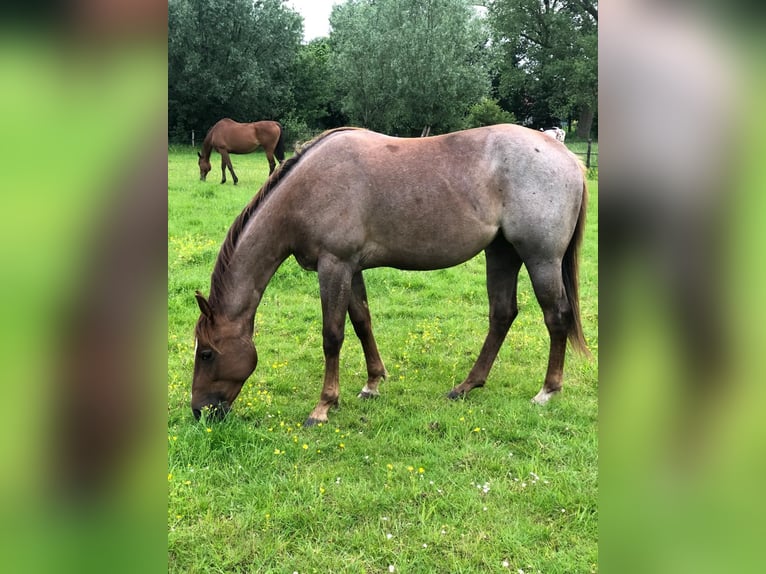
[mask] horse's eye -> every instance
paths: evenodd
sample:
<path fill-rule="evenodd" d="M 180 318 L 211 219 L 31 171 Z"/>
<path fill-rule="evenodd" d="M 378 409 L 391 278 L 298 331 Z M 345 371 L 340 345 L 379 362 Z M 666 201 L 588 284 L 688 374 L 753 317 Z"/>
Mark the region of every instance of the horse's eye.
<path fill-rule="evenodd" d="M 209 349 L 199 350 L 198 355 L 201 360 L 206 361 L 211 360 L 213 357 L 213 351 Z"/>

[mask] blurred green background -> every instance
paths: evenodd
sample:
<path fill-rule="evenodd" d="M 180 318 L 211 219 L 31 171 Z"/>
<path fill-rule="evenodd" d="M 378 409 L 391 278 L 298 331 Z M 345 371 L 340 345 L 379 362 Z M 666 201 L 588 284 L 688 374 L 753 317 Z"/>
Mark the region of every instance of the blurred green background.
<path fill-rule="evenodd" d="M 100 413 L 81 393 L 77 376 L 63 377 L 72 342 L 82 333 L 70 327 L 92 299 L 103 249 L 125 213 L 145 215 L 148 230 L 160 212 L 167 184 L 150 169 L 166 142 L 167 81 L 164 4 L 113 2 L 115 11 L 126 5 L 146 8 L 148 20 L 115 17 L 106 9 L 103 22 L 68 13 L 57 27 L 6 21 L 0 34 L 0 157 L 2 161 L 2 224 L 0 228 L 0 355 L 4 363 L 0 393 L 4 407 L 0 437 L 3 571 L 13 572 L 145 572 L 166 568 L 166 475 L 165 440 L 166 393 L 165 238 L 161 228 L 155 249 L 138 240 L 117 254 L 126 261 L 150 260 L 139 273 L 111 283 L 113 296 L 99 294 L 95 323 L 129 315 L 134 336 L 120 368 L 100 370 L 91 377 L 126 400 L 124 409 L 105 410 L 105 428 L 109 428 L 112 412 L 124 416 L 126 437 L 113 445 L 108 474 L 74 489 L 60 460 L 68 405 L 89 404 L 86 414 Z M 709 279 L 721 288 L 720 308 L 726 320 L 728 358 L 709 401 L 697 401 L 684 392 L 684 367 L 668 309 L 639 261 L 626 261 L 628 279 L 602 303 L 600 439 L 600 569 L 606 572 L 762 572 L 761 546 L 766 510 L 760 491 L 766 463 L 766 425 L 761 411 L 766 395 L 762 363 L 764 352 L 764 198 L 764 50 L 761 20 L 745 7 L 728 19 L 711 18 L 733 47 L 740 78 L 731 112 L 746 121 L 733 124 L 739 150 L 724 188 L 725 257 L 710 264 Z M 620 101 L 600 101 L 601 201 L 610 194 L 610 164 L 626 134 L 610 134 L 605 105 L 620 109 Z M 672 117 L 658 119 L 658 133 L 672 125 Z M 609 236 L 601 234 L 601 247 L 609 249 Z M 601 22 L 602 31 L 610 28 L 609 14 Z M 692 126 L 704 136 L 706 125 Z"/>

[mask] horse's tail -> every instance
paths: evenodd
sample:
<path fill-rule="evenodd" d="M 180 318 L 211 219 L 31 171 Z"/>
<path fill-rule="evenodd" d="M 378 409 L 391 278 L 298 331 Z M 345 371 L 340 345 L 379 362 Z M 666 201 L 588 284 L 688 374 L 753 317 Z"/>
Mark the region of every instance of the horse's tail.
<path fill-rule="evenodd" d="M 592 356 L 589 350 L 583 333 L 579 307 L 579 252 L 584 234 L 588 197 L 587 184 L 583 173 L 583 195 L 575 230 L 566 251 L 562 264 L 562 274 L 566 295 L 572 311 L 572 320 L 568 332 L 568 339 L 574 350 L 588 357 Z"/>
<path fill-rule="evenodd" d="M 277 144 L 275 150 L 275 155 L 277 159 L 280 163 L 284 161 L 285 157 L 284 131 L 284 128 L 281 123 L 277 122 L 280 132 Z"/>

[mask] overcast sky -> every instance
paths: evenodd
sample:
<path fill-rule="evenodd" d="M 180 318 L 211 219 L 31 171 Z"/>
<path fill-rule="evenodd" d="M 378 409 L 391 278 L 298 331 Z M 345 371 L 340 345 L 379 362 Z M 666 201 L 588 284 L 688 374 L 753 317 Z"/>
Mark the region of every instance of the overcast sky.
<path fill-rule="evenodd" d="M 337 3 L 341 3 L 341 0 L 288 0 L 287 4 L 302 15 L 304 19 L 304 41 L 309 41 L 317 37 L 329 35 L 329 24 L 328 19 L 333 5 Z"/>

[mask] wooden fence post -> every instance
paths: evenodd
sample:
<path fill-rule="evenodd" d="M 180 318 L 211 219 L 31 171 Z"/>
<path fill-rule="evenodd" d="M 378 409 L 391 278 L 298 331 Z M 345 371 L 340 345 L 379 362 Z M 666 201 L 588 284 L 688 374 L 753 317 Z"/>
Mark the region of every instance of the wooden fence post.
<path fill-rule="evenodd" d="M 588 140 L 587 154 L 586 159 L 586 168 L 590 169 L 591 154 L 591 150 L 592 140 L 590 137 Z"/>
<path fill-rule="evenodd" d="M 195 133 L 193 129 L 191 132 L 191 143 L 192 147 L 195 147 Z"/>

